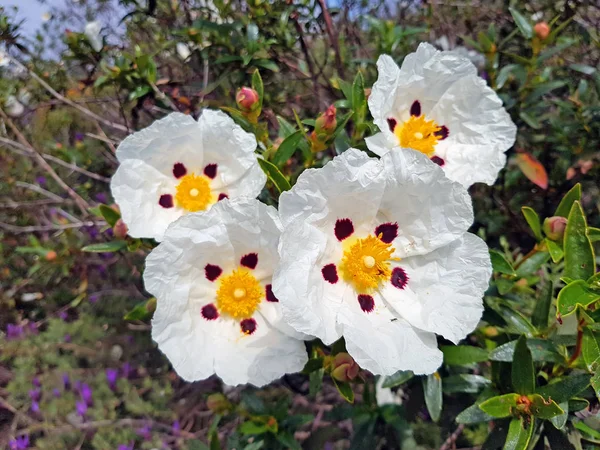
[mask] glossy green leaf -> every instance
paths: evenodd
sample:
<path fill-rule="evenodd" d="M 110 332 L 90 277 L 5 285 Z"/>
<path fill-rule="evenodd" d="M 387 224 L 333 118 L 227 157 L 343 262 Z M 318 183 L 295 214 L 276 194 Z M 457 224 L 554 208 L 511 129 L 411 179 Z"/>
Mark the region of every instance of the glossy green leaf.
<path fill-rule="evenodd" d="M 106 205 L 102 204 L 98 206 L 100 212 L 102 216 L 112 228 L 121 217 L 120 213 L 116 211 L 112 208 Z"/>
<path fill-rule="evenodd" d="M 347 402 L 352 403 L 354 402 L 354 393 L 350 384 L 351 383 L 343 382 L 339 381 L 334 378 L 332 378 L 334 384 L 340 394 Z"/>
<path fill-rule="evenodd" d="M 600 299 L 600 290 L 591 288 L 586 281 L 581 280 L 577 280 L 570 283 L 566 286 L 562 288 L 558 295 L 557 302 L 557 315 L 566 316 L 575 312 L 578 305 L 584 308 Z"/>
<path fill-rule="evenodd" d="M 533 434 L 534 428 L 534 420 L 527 421 L 523 418 L 514 418 L 510 423 L 508 433 L 505 444 L 503 448 L 505 450 L 526 450 Z"/>
<path fill-rule="evenodd" d="M 547 262 L 550 258 L 549 252 L 544 251 L 540 251 L 535 253 L 521 263 L 516 270 L 516 274 L 520 277 L 524 277 L 530 275 L 539 270 L 541 266 Z"/>
<path fill-rule="evenodd" d="M 277 120 L 279 124 L 279 134 L 278 132 L 279 137 L 284 138 L 285 138 L 292 134 L 296 131 L 295 127 L 288 121 L 282 117 L 278 115 Z"/>
<path fill-rule="evenodd" d="M 467 408 L 457 415 L 456 419 L 455 419 L 457 423 L 462 424 L 474 424 L 478 423 L 489 422 L 494 419 L 494 417 L 484 412 L 479 406 L 480 405 L 476 403 Z"/>
<path fill-rule="evenodd" d="M 316 396 L 316 395 L 321 389 L 324 373 L 324 369 L 319 369 L 319 370 L 309 373 L 309 395 L 312 397 Z"/>
<path fill-rule="evenodd" d="M 354 80 L 352 87 L 352 106 L 355 113 L 356 117 L 359 122 L 363 120 L 365 115 L 367 106 L 365 93 L 364 90 L 364 79 L 362 73 L 358 72 Z"/>
<path fill-rule="evenodd" d="M 587 235 L 587 225 L 585 216 L 582 208 L 579 202 L 575 201 L 570 211 L 564 237 L 565 268 L 564 272 L 564 276 L 576 279 L 586 280 L 594 274 L 595 268 L 594 251 L 591 243 Z"/>
<path fill-rule="evenodd" d="M 460 393 L 477 393 L 487 386 L 491 385 L 491 381 L 487 378 L 479 375 L 469 374 L 460 374 L 458 375 L 452 375 L 443 379 L 443 392 L 447 394 Z"/>
<path fill-rule="evenodd" d="M 252 421 L 247 421 L 242 424 L 238 429 L 241 434 L 246 435 L 259 435 L 268 432 L 268 429 L 266 423 L 256 423 Z"/>
<path fill-rule="evenodd" d="M 553 262 L 556 263 L 560 262 L 564 256 L 564 252 L 562 247 L 556 242 L 549 239 L 545 239 L 544 242 L 549 252 Z"/>
<path fill-rule="evenodd" d="M 533 394 L 528 396 L 528 397 L 531 402 L 531 404 L 529 408 L 531 413 L 535 416 L 542 419 L 548 420 L 554 417 L 564 414 L 564 411 L 557 403 L 550 399 L 544 399 L 541 395 L 537 394 Z"/>
<path fill-rule="evenodd" d="M 93 244 L 83 247 L 81 250 L 85 252 L 103 253 L 107 253 L 114 252 L 124 249 L 127 245 L 125 241 L 114 241 L 112 242 Z"/>
<path fill-rule="evenodd" d="M 590 385 L 590 374 L 581 373 L 579 374 L 573 374 L 559 379 L 552 383 L 542 387 L 538 388 L 536 392 L 545 398 L 549 398 L 557 403 L 561 403 L 574 397 Z"/>
<path fill-rule="evenodd" d="M 124 320 L 131 321 L 137 320 L 138 321 L 144 321 L 149 320 L 152 316 L 156 308 L 156 298 L 152 297 L 146 301 L 139 303 L 124 316 Z"/>
<path fill-rule="evenodd" d="M 409 380 L 414 377 L 414 373 L 411 371 L 406 371 L 400 370 L 390 376 L 386 376 L 384 381 L 381 386 L 384 388 L 391 388 L 403 384 Z"/>
<path fill-rule="evenodd" d="M 600 401 L 600 372 L 598 372 L 594 374 L 590 380 L 590 384 L 594 390 L 595 393 L 598 400 Z"/>
<path fill-rule="evenodd" d="M 258 69 L 256 69 L 253 74 L 251 84 L 252 82 L 252 88 L 258 93 L 259 97 L 259 103 L 261 109 L 262 107 L 264 95 L 264 87 L 262 79 Z"/>
<path fill-rule="evenodd" d="M 548 281 L 542 285 L 539 297 L 536 302 L 532 317 L 532 324 L 538 328 L 543 329 L 548 326 L 550 309 L 552 303 L 553 293 L 554 290 L 552 281 Z"/>
<path fill-rule="evenodd" d="M 464 345 L 459 345 L 457 346 L 443 346 L 439 349 L 444 353 L 444 363 L 450 365 L 467 365 L 485 361 L 487 361 L 489 352 L 486 350 L 479 347 Z"/>
<path fill-rule="evenodd" d="M 296 131 L 285 138 L 281 143 L 272 159 L 272 163 L 277 166 L 281 167 L 291 158 L 294 153 L 298 148 L 299 144 L 303 137 L 303 133 L 300 131 Z"/>
<path fill-rule="evenodd" d="M 293 434 L 289 432 L 283 432 L 276 435 L 277 441 L 283 445 L 285 449 L 294 450 L 302 450 L 302 447 L 299 442 L 295 439 Z"/>
<path fill-rule="evenodd" d="M 600 366 L 600 344 L 597 337 L 589 327 L 583 328 L 582 352 L 583 358 L 587 367 L 590 372 L 596 372 Z"/>
<path fill-rule="evenodd" d="M 423 387 L 426 405 L 432 420 L 436 423 L 440 418 L 443 403 L 442 390 L 442 380 L 439 374 L 436 372 L 423 379 Z"/>
<path fill-rule="evenodd" d="M 497 418 L 502 418 L 510 416 L 513 410 L 517 405 L 517 401 L 520 395 L 515 393 L 511 393 L 493 397 L 481 403 L 479 407 L 482 411 L 491 416 Z"/>
<path fill-rule="evenodd" d="M 305 365 L 301 373 L 308 374 L 317 370 L 321 369 L 323 366 L 324 358 L 320 357 L 318 358 L 309 359 Z"/>
<path fill-rule="evenodd" d="M 568 218 L 570 212 L 573 204 L 576 201 L 581 201 L 581 186 L 578 182 L 575 186 L 568 191 L 562 199 L 557 208 L 553 216 L 558 216 Z"/>
<path fill-rule="evenodd" d="M 509 275 L 515 275 L 515 271 L 510 262 L 506 259 L 504 255 L 494 250 L 490 250 L 490 256 L 492 264 L 493 270 L 497 272 Z"/>
<path fill-rule="evenodd" d="M 512 384 L 515 391 L 520 394 L 525 395 L 532 394 L 535 390 L 535 375 L 533 362 L 530 350 L 527 345 L 527 339 L 522 335 L 518 340 L 515 347 L 512 364 Z"/>
<path fill-rule="evenodd" d="M 587 232 L 588 237 L 590 241 L 591 242 L 596 242 L 600 241 L 600 228 L 588 227 Z"/>
<path fill-rule="evenodd" d="M 556 429 L 563 429 L 565 426 L 568 419 L 569 409 L 569 402 L 563 402 L 558 405 L 563 411 L 563 413 L 555 416 L 550 419 L 550 421 Z"/>
<path fill-rule="evenodd" d="M 600 431 L 596 430 L 585 423 L 585 422 L 582 421 L 578 421 L 574 423 L 575 428 L 576 428 L 594 439 L 599 440 L 600 440 Z"/>
<path fill-rule="evenodd" d="M 272 181 L 280 193 L 291 189 L 290 183 L 274 164 L 265 160 L 261 158 L 258 158 L 258 162 L 261 167 L 266 174 L 268 178 Z"/>
<path fill-rule="evenodd" d="M 538 215 L 532 208 L 525 206 L 521 208 L 522 213 L 524 216 L 535 237 L 538 242 L 543 239 L 542 231 L 540 219 Z"/>
<path fill-rule="evenodd" d="M 518 11 L 514 8 L 510 7 L 509 10 L 512 16 L 514 21 L 520 32 L 525 38 L 530 39 L 533 37 L 533 28 L 529 20 Z"/>

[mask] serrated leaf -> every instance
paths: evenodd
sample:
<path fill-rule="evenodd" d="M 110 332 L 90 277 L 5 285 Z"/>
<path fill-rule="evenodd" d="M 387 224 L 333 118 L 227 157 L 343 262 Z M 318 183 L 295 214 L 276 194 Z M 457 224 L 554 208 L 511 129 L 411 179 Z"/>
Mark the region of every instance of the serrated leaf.
<path fill-rule="evenodd" d="M 489 352 L 486 350 L 479 347 L 464 345 L 457 346 L 441 346 L 440 350 L 444 353 L 444 363 L 450 365 L 467 365 L 485 361 L 487 361 Z"/>
<path fill-rule="evenodd" d="M 303 133 L 300 131 L 296 131 L 285 138 L 281 143 L 275 154 L 272 159 L 273 164 L 281 168 L 291 157 L 298 148 L 299 144 L 303 137 Z"/>
<path fill-rule="evenodd" d="M 496 273 L 497 272 L 509 275 L 515 275 L 515 271 L 510 262 L 506 259 L 504 255 L 494 250 L 489 251 L 493 269 Z"/>
<path fill-rule="evenodd" d="M 533 36 L 533 28 L 529 20 L 518 11 L 514 8 L 510 7 L 509 10 L 517 27 L 522 35 L 527 39 L 531 39 Z"/>
<path fill-rule="evenodd" d="M 258 158 L 258 162 L 261 167 L 268 177 L 273 183 L 280 193 L 291 189 L 290 183 L 275 165 L 261 158 Z"/>
<path fill-rule="evenodd" d="M 532 208 L 524 206 L 521 210 L 537 241 L 541 241 L 543 237 L 542 232 L 541 223 L 538 215 Z"/>
<path fill-rule="evenodd" d="M 565 265 L 564 276 L 574 279 L 586 280 L 595 273 L 595 263 L 593 247 L 587 235 L 587 225 L 585 215 L 579 202 L 575 201 L 570 211 L 565 231 L 564 240 Z"/>
<path fill-rule="evenodd" d="M 436 372 L 423 378 L 423 387 L 426 405 L 432 420 L 436 423 L 440 418 L 443 402 L 442 391 L 442 380 L 439 374 Z"/>
<path fill-rule="evenodd" d="M 532 316 L 532 324 L 539 329 L 545 329 L 548 325 L 550 309 L 552 302 L 554 287 L 552 281 L 548 281 L 544 283 L 540 292 L 539 298 L 536 303 Z"/>
<path fill-rule="evenodd" d="M 564 363 L 565 361 L 564 357 L 560 354 L 558 349 L 552 341 L 540 339 L 527 339 L 527 345 L 531 353 L 533 360 L 539 362 L 547 362 Z M 517 341 L 516 340 L 502 345 L 490 352 L 489 359 L 493 361 L 504 362 L 510 362 L 513 360 L 514 352 Z"/>
<path fill-rule="evenodd" d="M 530 350 L 527 345 L 527 339 L 522 335 L 517 341 L 513 357 L 512 366 L 512 384 L 515 391 L 520 394 L 525 395 L 533 393 L 535 389 L 535 377 L 533 361 Z"/>
<path fill-rule="evenodd" d="M 535 391 L 545 398 L 549 398 L 557 403 L 561 403 L 569 400 L 574 397 L 588 387 L 590 382 L 590 374 L 574 374 L 558 379 L 554 382 L 545 386 L 539 388 Z"/>
<path fill-rule="evenodd" d="M 83 247 L 81 250 L 85 252 L 103 253 L 107 253 L 114 252 L 124 249 L 128 244 L 124 241 L 114 241 L 112 242 L 93 244 Z"/>
<path fill-rule="evenodd" d="M 112 228 L 121 217 L 120 213 L 116 211 L 112 208 L 106 205 L 102 204 L 98 206 L 99 211 L 102 216 Z"/>
<path fill-rule="evenodd" d="M 553 216 L 558 216 L 562 217 L 567 218 L 571 210 L 573 203 L 581 200 L 581 185 L 578 183 L 570 189 L 561 200 Z"/>
<path fill-rule="evenodd" d="M 523 418 L 516 418 L 511 420 L 505 444 L 503 448 L 505 450 L 526 450 L 533 434 L 534 428 L 534 420 L 527 421 Z"/>
<path fill-rule="evenodd" d="M 526 177 L 532 182 L 544 190 L 548 188 L 548 177 L 545 167 L 532 155 L 523 151 L 523 153 L 518 153 L 515 157 L 516 164 Z"/>
<path fill-rule="evenodd" d="M 577 280 L 570 283 L 566 286 L 562 288 L 558 295 L 557 302 L 557 315 L 566 316 L 575 312 L 578 305 L 585 309 L 587 306 L 600 300 L 600 290 L 591 288 L 586 281 L 581 280 Z"/>
<path fill-rule="evenodd" d="M 485 413 L 496 418 L 502 418 L 510 416 L 514 407 L 516 407 L 519 394 L 513 393 L 493 397 L 481 403 L 478 407 Z"/>
<path fill-rule="evenodd" d="M 529 408 L 531 413 L 536 417 L 547 420 L 560 415 L 565 413 L 564 412 L 557 403 L 550 399 L 544 399 L 541 395 L 537 394 L 533 394 L 528 396 L 528 397 L 531 402 L 531 404 Z"/>
<path fill-rule="evenodd" d="M 413 378 L 414 374 L 412 371 L 405 371 L 401 370 L 390 376 L 386 376 L 384 381 L 382 384 L 382 388 L 391 388 L 403 384 L 412 378 Z"/>

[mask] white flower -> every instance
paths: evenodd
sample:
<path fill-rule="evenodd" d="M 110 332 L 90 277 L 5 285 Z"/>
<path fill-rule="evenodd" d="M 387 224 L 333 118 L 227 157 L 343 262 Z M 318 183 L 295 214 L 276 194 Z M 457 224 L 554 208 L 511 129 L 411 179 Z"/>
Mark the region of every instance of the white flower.
<path fill-rule="evenodd" d="M 380 376 L 376 384 L 375 391 L 376 389 L 376 402 L 378 406 L 382 406 L 388 404 L 402 405 L 402 398 L 398 394 L 394 392 L 389 388 L 384 388 L 383 384 L 387 378 L 383 376 Z"/>
<path fill-rule="evenodd" d="M 49 12 L 44 12 L 41 16 L 42 21 L 45 22 L 49 21 L 52 17 L 51 13 Z"/>
<path fill-rule="evenodd" d="M 220 202 L 207 212 L 189 214 L 174 222 L 167 230 L 164 241 L 147 256 L 144 277 L 146 289 L 157 297 L 157 307 L 152 322 L 152 336 L 180 376 L 189 381 L 202 380 L 216 373 L 227 385 L 250 383 L 260 387 L 287 373 L 301 371 L 308 358 L 303 342 L 285 333 L 289 328 L 281 322 L 280 306 L 271 289 L 271 276 L 279 258 L 277 248 L 281 227 L 276 210 L 252 198 Z"/>
<path fill-rule="evenodd" d="M 179 113 L 173 113 L 154 123 L 150 126 L 127 137 L 119 146 L 116 153 L 120 166 L 111 180 L 111 188 L 113 196 L 120 207 L 122 216 L 131 236 L 153 238 L 160 241 L 168 225 L 181 216 L 189 212 L 206 210 L 218 201 L 230 197 L 256 197 L 265 185 L 266 177 L 258 164 L 255 137 L 234 123 L 232 119 L 221 111 L 205 110 L 197 122 L 192 117 Z"/>
<path fill-rule="evenodd" d="M 180 42 L 176 44 L 176 51 L 179 57 L 184 61 L 188 59 L 191 54 L 191 52 L 188 46 L 184 43 Z"/>
<path fill-rule="evenodd" d="M 280 215 L 284 228 L 279 247 L 281 262 L 273 278 L 273 290 L 281 303 L 285 321 L 299 332 L 318 337 L 328 345 L 343 336 L 349 353 L 360 366 L 376 374 L 390 375 L 399 370 L 411 370 L 418 374 L 431 373 L 442 363 L 442 353 L 437 349 L 436 333 L 456 343 L 475 328 L 482 313 L 482 296 L 488 285 L 491 269 L 487 246 L 482 240 L 466 231 L 473 219 L 471 201 L 465 188 L 443 176 L 442 170 L 417 151 L 402 149 L 387 153 L 379 160 L 351 148 L 320 169 L 306 170 L 299 178 L 295 186 L 280 196 Z"/>
<path fill-rule="evenodd" d="M 10 117 L 18 117 L 22 115 L 25 110 L 24 106 L 22 105 L 14 95 L 10 95 L 5 101 L 4 106 L 5 104 L 6 112 Z"/>
<path fill-rule="evenodd" d="M 366 139 L 369 149 L 380 156 L 397 147 L 410 148 L 422 152 L 443 168 L 449 178 L 467 187 L 476 182 L 493 183 L 506 162 L 505 152 L 514 144 L 516 133 L 516 128 L 495 92 L 478 76 L 475 66 L 466 58 L 453 52 L 440 52 L 430 45 L 422 43 L 415 52 L 406 57 L 400 69 L 388 55 L 382 55 L 377 62 L 379 74 L 368 101 L 370 110 L 381 133 Z"/>
<path fill-rule="evenodd" d="M 84 33 L 93 49 L 98 53 L 103 47 L 103 41 L 100 33 L 102 26 L 99 21 L 93 21 L 87 23 L 84 30 Z"/>

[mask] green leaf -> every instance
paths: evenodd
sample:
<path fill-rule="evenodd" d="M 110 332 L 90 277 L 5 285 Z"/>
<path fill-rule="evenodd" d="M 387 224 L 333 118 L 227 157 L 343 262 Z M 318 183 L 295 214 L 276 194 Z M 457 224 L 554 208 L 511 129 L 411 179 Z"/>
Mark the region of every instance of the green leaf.
<path fill-rule="evenodd" d="M 283 432 L 276 435 L 277 440 L 283 445 L 285 449 L 298 450 L 302 450 L 302 447 L 298 441 L 294 438 L 293 434 L 287 432 Z"/>
<path fill-rule="evenodd" d="M 442 395 L 442 380 L 439 374 L 436 372 L 423 378 L 423 387 L 426 405 L 432 420 L 436 423 L 440 418 L 442 407 L 443 400 Z"/>
<path fill-rule="evenodd" d="M 527 339 L 522 335 L 518 340 L 514 352 L 512 364 L 512 384 L 515 391 L 520 394 L 525 395 L 532 394 L 535 390 L 535 378 L 534 367 L 531 353 L 527 345 Z"/>
<path fill-rule="evenodd" d="M 538 215 L 532 208 L 524 206 L 521 210 L 537 241 L 541 241 L 543 238 L 540 219 Z"/>
<path fill-rule="evenodd" d="M 241 434 L 246 435 L 259 435 L 268 432 L 267 424 L 263 423 L 256 423 L 252 421 L 247 421 L 242 424 L 238 429 Z"/>
<path fill-rule="evenodd" d="M 519 12 L 514 8 L 510 7 L 509 10 L 513 18 L 516 25 L 523 36 L 527 39 L 531 39 L 533 36 L 533 29 L 531 23 Z"/>
<path fill-rule="evenodd" d="M 535 89 L 529 94 L 525 100 L 525 103 L 532 104 L 538 101 L 542 97 L 552 91 L 567 85 L 567 81 L 558 80 L 554 80 L 556 81 L 551 81 L 537 85 Z"/>
<path fill-rule="evenodd" d="M 411 371 L 406 371 L 400 370 L 390 376 L 386 376 L 384 381 L 382 384 L 382 388 L 391 388 L 403 384 L 412 378 L 415 374 Z"/>
<path fill-rule="evenodd" d="M 462 424 L 474 424 L 478 423 L 489 422 L 494 419 L 494 417 L 486 413 L 480 408 L 478 403 L 476 403 L 467 408 L 457 415 L 456 419 L 455 419 L 457 423 Z"/>
<path fill-rule="evenodd" d="M 534 326 L 540 329 L 548 327 L 550 307 L 551 307 L 553 294 L 553 285 L 552 281 L 548 281 L 543 284 L 540 294 L 535 306 L 531 319 Z"/>
<path fill-rule="evenodd" d="M 263 82 L 258 69 L 256 69 L 253 74 L 251 84 L 252 84 L 252 88 L 258 93 L 259 97 L 259 103 L 261 109 L 262 107 L 264 95 L 264 87 Z"/>
<path fill-rule="evenodd" d="M 332 378 L 334 384 L 340 394 L 347 402 L 352 403 L 354 402 L 354 393 L 350 384 L 346 382 L 342 382 L 337 380 L 334 378 Z"/>
<path fill-rule="evenodd" d="M 497 272 L 509 275 L 516 275 L 515 271 L 510 262 L 506 259 L 504 255 L 494 250 L 489 250 L 492 266 L 494 271 Z"/>
<path fill-rule="evenodd" d="M 580 373 L 561 378 L 552 383 L 542 387 L 538 388 L 536 392 L 545 398 L 549 398 L 557 403 L 561 403 L 567 401 L 581 392 L 590 385 L 590 374 Z"/>
<path fill-rule="evenodd" d="M 272 159 L 273 164 L 279 167 L 283 166 L 292 156 L 298 148 L 299 144 L 303 137 L 303 133 L 300 131 L 296 131 L 285 138 L 281 143 L 275 154 Z"/>
<path fill-rule="evenodd" d="M 581 185 L 578 183 L 565 194 L 557 208 L 553 216 L 558 216 L 562 217 L 567 218 L 571 210 L 572 206 L 575 201 L 580 201 L 581 197 Z"/>
<path fill-rule="evenodd" d="M 354 80 L 352 87 L 352 105 L 354 112 L 356 115 L 356 121 L 360 123 L 363 121 L 365 116 L 367 107 L 365 94 L 364 89 L 364 79 L 362 73 L 358 72 Z"/>
<path fill-rule="evenodd" d="M 598 371 L 600 364 L 600 344 L 597 338 L 589 327 L 583 328 L 582 352 L 583 358 L 589 371 L 594 372 Z"/>
<path fill-rule="evenodd" d="M 354 113 L 350 112 L 341 117 L 339 121 L 338 120 L 337 126 L 332 135 L 330 136 L 329 141 L 333 140 L 344 130 L 347 123 Z"/>
<path fill-rule="evenodd" d="M 592 288 L 588 285 L 586 281 L 581 280 L 577 280 L 570 283 L 566 286 L 562 288 L 558 295 L 557 304 L 557 315 L 566 316 L 573 313 L 578 305 L 585 309 L 587 306 L 600 300 L 600 290 Z"/>
<path fill-rule="evenodd" d="M 563 413 L 555 416 L 550 419 L 550 421 L 556 429 L 563 429 L 565 426 L 568 419 L 569 411 L 569 402 L 563 402 L 558 405 L 563 411 Z"/>
<path fill-rule="evenodd" d="M 304 367 L 302 371 L 303 373 L 308 374 L 317 370 L 321 369 L 323 366 L 324 358 L 321 357 L 317 358 L 309 359 Z"/>
<path fill-rule="evenodd" d="M 274 184 L 280 193 L 291 189 L 290 183 L 275 165 L 261 158 L 258 158 L 258 162 L 261 167 L 268 177 Z"/>
<path fill-rule="evenodd" d="M 278 115 L 277 120 L 279 124 L 279 137 L 285 138 L 292 134 L 297 130 L 295 128 L 292 124 L 282 117 Z"/>
<path fill-rule="evenodd" d="M 570 211 L 564 237 L 564 242 L 565 264 L 564 276 L 575 279 L 579 279 L 586 280 L 594 274 L 595 268 L 595 263 L 593 247 L 587 235 L 587 225 L 584 213 L 579 202 L 575 201 Z"/>
<path fill-rule="evenodd" d="M 590 241 L 591 242 L 595 242 L 600 241 L 600 228 L 588 227 L 587 232 L 588 237 Z"/>
<path fill-rule="evenodd" d="M 537 394 L 533 394 L 528 396 L 528 397 L 531 402 L 530 408 L 530 412 L 536 417 L 543 419 L 548 420 L 554 417 L 564 414 L 564 410 L 555 402 L 551 399 L 544 399 L 541 395 Z"/>
<path fill-rule="evenodd" d="M 220 108 L 228 113 L 238 125 L 239 125 L 246 131 L 250 132 L 254 132 L 254 127 L 246 118 L 241 112 L 234 108 L 224 106 Z"/>
<path fill-rule="evenodd" d="M 443 392 L 447 394 L 460 393 L 477 393 L 491 384 L 491 381 L 483 376 L 471 374 L 461 374 L 457 375 L 452 375 L 444 379 L 443 384 Z"/>
<path fill-rule="evenodd" d="M 467 365 L 480 362 L 487 361 L 489 352 L 486 350 L 479 347 L 464 345 L 457 346 L 441 346 L 440 350 L 444 353 L 444 363 L 451 365 Z"/>
<path fill-rule="evenodd" d="M 273 72 L 279 72 L 279 67 L 274 61 L 267 59 L 254 59 L 256 60 L 252 60 L 252 62 L 255 66 L 263 68 L 269 70 Z"/>
<path fill-rule="evenodd" d="M 598 400 L 600 401 L 600 372 L 596 372 L 593 376 L 590 381 L 590 383 L 595 393 Z"/>
<path fill-rule="evenodd" d="M 221 450 L 221 446 L 219 440 L 218 433 L 214 433 L 211 438 L 210 441 L 210 450 Z"/>
<path fill-rule="evenodd" d="M 478 407 L 485 413 L 496 418 L 502 418 L 510 416 L 512 414 L 512 410 L 516 407 L 518 398 L 521 396 L 515 393 L 511 393 L 493 397 L 481 403 Z"/>
<path fill-rule="evenodd" d="M 544 242 L 549 252 L 553 262 L 557 263 L 561 261 L 564 255 L 564 252 L 562 247 L 556 242 L 546 238 Z"/>
<path fill-rule="evenodd" d="M 505 444 L 503 448 L 505 450 L 526 450 L 533 434 L 534 428 L 534 420 L 527 421 L 523 418 L 518 419 L 516 418 L 511 420 Z"/>
<path fill-rule="evenodd" d="M 516 270 L 516 274 L 520 277 L 524 277 L 532 274 L 535 272 L 544 264 L 550 259 L 550 254 L 544 251 L 540 251 L 535 253 L 520 264 Z"/>
<path fill-rule="evenodd" d="M 324 373 L 324 369 L 320 369 L 316 371 L 309 374 L 309 396 L 314 397 L 320 391 L 322 384 Z"/>
<path fill-rule="evenodd" d="M 98 206 L 99 211 L 102 216 L 112 228 L 121 217 L 120 213 L 116 211 L 112 208 L 106 205 L 102 204 Z"/>
<path fill-rule="evenodd" d="M 584 422 L 579 421 L 574 423 L 575 428 L 576 428 L 586 434 L 595 439 L 596 439 L 600 440 L 600 432 L 592 428 Z"/>
<path fill-rule="evenodd" d="M 130 321 L 134 321 L 136 320 L 141 321 L 145 321 L 151 318 L 153 313 L 156 308 L 156 298 L 152 297 L 146 301 L 140 302 L 124 316 L 124 320 Z"/>
<path fill-rule="evenodd" d="M 93 244 L 83 247 L 81 250 L 85 252 L 104 253 L 116 252 L 126 247 L 126 241 L 112 241 L 112 242 Z"/>

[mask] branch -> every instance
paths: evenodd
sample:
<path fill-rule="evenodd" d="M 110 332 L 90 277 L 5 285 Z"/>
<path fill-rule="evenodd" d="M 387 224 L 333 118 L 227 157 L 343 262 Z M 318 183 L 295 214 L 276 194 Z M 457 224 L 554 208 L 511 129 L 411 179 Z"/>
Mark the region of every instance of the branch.
<path fill-rule="evenodd" d="M 458 438 L 462 432 L 465 426 L 464 424 L 460 424 L 455 430 L 446 440 L 440 448 L 439 450 L 449 450 L 455 443 Z"/>
<path fill-rule="evenodd" d="M 325 0 L 318 0 L 318 4 L 319 3 L 323 12 L 327 34 L 328 34 L 333 49 L 334 47 L 336 64 L 339 76 L 344 79 L 344 66 L 342 61 L 341 56 L 339 45 L 338 38 L 334 30 L 332 19 L 327 7 Z"/>
<path fill-rule="evenodd" d="M 102 226 L 106 225 L 106 222 L 84 221 L 80 222 L 65 224 L 61 224 L 42 226 L 17 226 L 1 222 L 0 223 L 0 227 L 15 234 L 22 233 L 39 232 L 56 231 L 68 229 L 85 227 L 94 226 Z"/>

